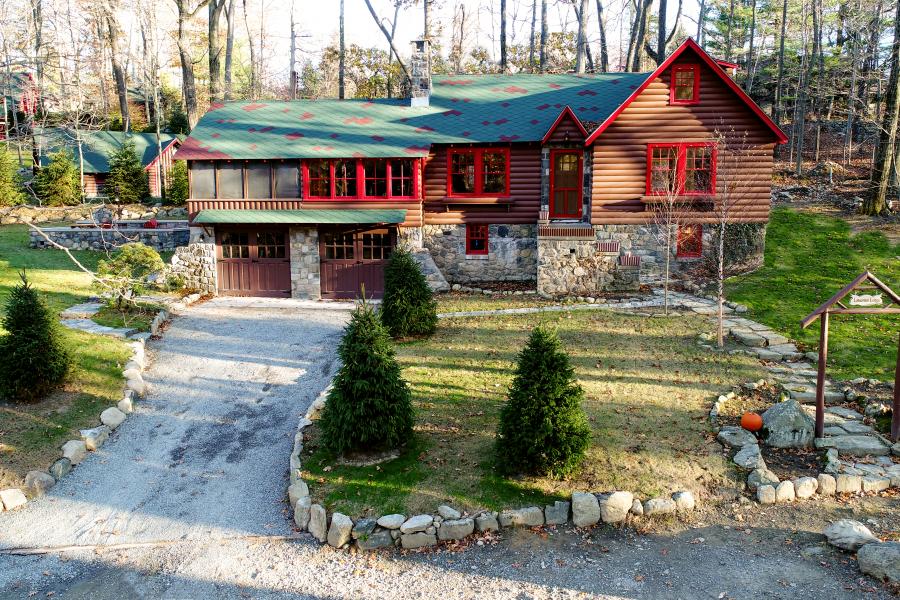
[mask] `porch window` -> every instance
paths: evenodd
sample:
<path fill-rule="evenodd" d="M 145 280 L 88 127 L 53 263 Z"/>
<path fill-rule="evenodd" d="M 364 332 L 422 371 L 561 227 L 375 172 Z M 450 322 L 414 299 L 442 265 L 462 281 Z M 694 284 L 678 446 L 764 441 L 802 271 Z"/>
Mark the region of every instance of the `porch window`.
<path fill-rule="evenodd" d="M 272 197 L 271 188 L 271 174 L 270 165 L 266 162 L 249 162 L 246 168 L 248 195 L 249 199 L 267 199 Z"/>
<path fill-rule="evenodd" d="M 218 165 L 218 198 L 229 199 L 239 199 L 244 198 L 243 165 L 239 163 L 221 162 Z"/>
<path fill-rule="evenodd" d="M 418 161 L 414 159 L 381 159 L 331 159 L 309 160 L 303 162 L 305 198 L 318 200 L 389 199 L 393 198 L 414 199 L 417 193 L 417 169 Z"/>
<path fill-rule="evenodd" d="M 664 195 L 672 193 L 685 196 L 715 195 L 716 150 L 712 143 L 682 143 L 680 144 L 648 144 L 646 195 Z"/>
<path fill-rule="evenodd" d="M 699 102 L 699 65 L 679 65 L 673 67 L 670 89 L 670 104 L 695 104 Z"/>
<path fill-rule="evenodd" d="M 219 241 L 223 259 L 245 259 L 249 258 L 249 235 L 245 232 L 223 232 Z"/>
<path fill-rule="evenodd" d="M 215 163 L 208 161 L 192 161 L 190 170 L 191 198 L 198 199 L 212 199 L 216 197 L 215 171 Z"/>
<path fill-rule="evenodd" d="M 328 198 L 332 196 L 331 187 L 331 165 L 329 160 L 315 160 L 306 162 L 307 173 L 308 189 L 307 196 L 313 198 Z"/>
<path fill-rule="evenodd" d="M 300 195 L 300 184 L 298 163 L 285 163 L 276 165 L 274 170 L 275 198 L 298 198 Z"/>
<path fill-rule="evenodd" d="M 488 254 L 489 242 L 489 225 L 480 225 L 466 224 L 466 255 L 484 255 Z"/>
<path fill-rule="evenodd" d="M 702 225 L 686 225 L 679 227 L 677 238 L 677 258 L 697 258 L 702 256 Z"/>
<path fill-rule="evenodd" d="M 386 159 L 364 159 L 362 162 L 365 184 L 364 188 L 366 197 L 374 198 L 378 197 L 383 198 L 388 196 L 387 186 L 388 178 L 388 164 Z"/>
<path fill-rule="evenodd" d="M 510 162 L 510 153 L 509 148 L 480 148 L 462 149 L 454 148 L 449 151 L 448 162 L 448 196 L 504 196 L 509 195 Z"/>

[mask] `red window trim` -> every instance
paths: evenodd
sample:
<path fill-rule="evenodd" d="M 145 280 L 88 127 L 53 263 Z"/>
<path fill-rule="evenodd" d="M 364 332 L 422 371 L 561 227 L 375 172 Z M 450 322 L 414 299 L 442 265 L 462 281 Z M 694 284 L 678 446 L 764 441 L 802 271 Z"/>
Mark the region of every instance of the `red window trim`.
<path fill-rule="evenodd" d="M 702 256 L 703 250 L 703 238 L 702 225 L 698 224 L 680 226 L 678 229 L 676 245 L 676 258 L 698 258 Z M 683 232 L 685 228 L 691 228 L 693 232 L 690 237 L 697 240 L 697 250 L 687 251 L 682 249 L 683 237 Z"/>
<path fill-rule="evenodd" d="M 303 200 L 313 202 L 322 201 L 335 202 L 356 201 L 363 200 L 372 201 L 419 200 L 419 176 L 421 171 L 422 159 L 414 158 L 397 157 L 387 158 L 364 157 L 357 158 L 304 159 L 301 163 Z M 363 162 L 367 159 L 386 160 L 387 196 L 365 196 L 365 180 Z M 335 196 L 335 165 L 336 161 L 355 161 L 356 194 L 352 196 Z M 394 196 L 391 177 L 392 161 L 396 160 L 407 160 L 412 161 L 412 194 L 408 196 Z M 329 196 L 310 196 L 309 163 L 314 160 L 323 160 L 329 163 Z"/>
<path fill-rule="evenodd" d="M 680 64 L 672 67 L 670 82 L 670 104 L 675 105 L 691 105 L 700 103 L 700 70 L 698 64 Z M 690 70 L 693 74 L 693 97 L 689 100 L 676 99 L 676 73 Z"/>
<path fill-rule="evenodd" d="M 646 195 L 653 196 L 665 195 L 668 191 L 664 190 L 654 191 L 652 188 L 652 157 L 654 148 L 677 148 L 676 176 L 679 196 L 697 197 L 702 196 L 714 196 L 716 192 L 717 152 L 716 144 L 712 142 L 688 142 L 686 143 L 650 143 L 647 147 L 646 174 L 646 185 L 645 189 Z M 685 180 L 686 150 L 690 147 L 711 147 L 710 166 L 711 171 L 710 178 L 710 191 L 699 191 L 685 192 L 683 188 Z"/>
<path fill-rule="evenodd" d="M 576 150 L 568 149 L 553 149 L 550 153 L 550 193 L 549 202 L 550 218 L 569 219 L 582 217 L 584 198 L 583 169 L 583 153 L 580 149 Z M 580 198 L 579 209 L 577 213 L 568 214 L 558 213 L 554 213 L 553 209 L 555 204 L 553 195 L 555 179 L 555 157 L 560 154 L 575 154 L 578 159 L 578 172 L 577 181 L 579 187 L 576 188 L 579 193 Z"/>
<path fill-rule="evenodd" d="M 447 154 L 447 197 L 454 198 L 493 197 L 510 197 L 510 147 L 474 147 L 472 148 L 449 148 Z M 452 157 L 456 154 L 470 154 L 474 154 L 475 160 L 475 191 L 471 193 L 453 193 L 452 188 Z M 483 153 L 503 153 L 505 157 L 505 174 L 506 190 L 501 193 L 483 193 Z"/>
<path fill-rule="evenodd" d="M 466 240 L 465 255 L 487 255 L 489 250 L 489 225 L 483 224 L 466 224 Z M 476 250 L 471 248 L 471 241 L 474 239 L 483 239 L 485 243 L 483 250 Z M 477 232 L 479 235 L 472 235 Z"/>

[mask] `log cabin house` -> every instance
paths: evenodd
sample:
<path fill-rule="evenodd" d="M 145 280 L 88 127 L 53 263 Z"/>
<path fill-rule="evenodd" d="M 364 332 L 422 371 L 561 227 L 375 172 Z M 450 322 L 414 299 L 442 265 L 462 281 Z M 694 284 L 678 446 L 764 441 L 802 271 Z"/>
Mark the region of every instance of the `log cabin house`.
<path fill-rule="evenodd" d="M 737 221 L 756 223 L 761 253 L 769 212 L 774 149 L 786 136 L 705 51 L 689 38 L 659 68 L 649 73 L 461 75 L 429 77 L 426 42 L 414 42 L 412 98 L 404 100 L 330 100 L 235 102 L 213 105 L 176 154 L 189 162 L 192 244 L 181 253 L 192 285 L 219 294 L 338 298 L 357 297 L 361 283 L 376 298 L 383 290 L 383 265 L 397 243 L 410 247 L 428 266 L 432 262 L 448 282 L 473 285 L 499 281 L 531 281 L 543 295 L 580 295 L 634 288 L 658 273 L 661 255 L 652 223 L 653 207 L 663 192 L 659 182 L 671 176 L 689 211 L 678 232 L 676 266 L 691 264 L 703 255 L 714 216 L 711 208 L 732 180 L 746 181 L 734 212 Z M 748 151 L 727 155 L 715 144 L 726 135 L 741 137 Z"/>
<path fill-rule="evenodd" d="M 110 158 L 127 140 L 134 143 L 135 150 L 147 174 L 151 197 L 161 196 L 165 178 L 173 166 L 175 153 L 181 142 L 177 136 L 162 132 L 158 143 L 155 133 L 127 133 L 119 131 L 80 131 L 82 141 L 80 158 L 75 132 L 58 129 L 44 129 L 40 137 L 45 148 L 41 156 L 42 167 L 48 163 L 50 154 L 63 148 L 72 154 L 77 165 L 83 160 L 83 194 L 89 198 L 104 197 L 104 185 L 110 170 Z"/>
<path fill-rule="evenodd" d="M 24 125 L 26 120 L 36 113 L 39 96 L 37 86 L 31 74 L 23 71 L 17 71 L 12 73 L 0 72 L 0 98 L 2 98 L 2 107 L 0 107 L 0 141 L 6 140 L 17 121 L 20 127 Z"/>

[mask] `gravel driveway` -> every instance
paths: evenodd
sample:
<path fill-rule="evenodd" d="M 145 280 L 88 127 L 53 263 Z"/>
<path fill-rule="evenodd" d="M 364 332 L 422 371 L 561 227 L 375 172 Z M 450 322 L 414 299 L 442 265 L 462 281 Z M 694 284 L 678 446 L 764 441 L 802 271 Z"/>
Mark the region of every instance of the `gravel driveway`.
<path fill-rule="evenodd" d="M 290 533 L 288 521 L 283 517 L 288 458 L 299 418 L 328 381 L 335 366 L 335 350 L 349 312 L 327 305 L 264 299 L 219 298 L 192 308 L 171 324 L 160 342 L 150 342 L 151 366 L 145 375 L 151 391 L 102 449 L 91 456 L 45 496 L 16 512 L 0 514 L 0 547 L 114 544 L 150 541 L 219 538 L 232 535 Z"/>

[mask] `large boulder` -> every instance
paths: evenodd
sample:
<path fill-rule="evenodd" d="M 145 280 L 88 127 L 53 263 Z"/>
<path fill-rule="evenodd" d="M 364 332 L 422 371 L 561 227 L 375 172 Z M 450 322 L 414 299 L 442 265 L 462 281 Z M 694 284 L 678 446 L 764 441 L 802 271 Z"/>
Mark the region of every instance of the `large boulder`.
<path fill-rule="evenodd" d="M 502 527 L 532 527 L 544 525 L 544 515 L 542 510 L 538 507 L 529 507 L 518 509 L 501 511 L 499 515 L 499 522 Z"/>
<path fill-rule="evenodd" d="M 766 467 L 762 457 L 758 444 L 754 443 L 743 447 L 734 455 L 733 462 L 738 466 L 747 470 L 753 470 Z"/>
<path fill-rule="evenodd" d="M 882 456 L 890 454 L 890 447 L 878 438 L 866 435 L 843 435 L 841 436 L 829 437 L 817 439 L 815 443 L 817 448 L 834 448 L 842 455 L 864 456 L 869 455 L 880 455 Z"/>
<path fill-rule="evenodd" d="M 56 481 L 53 476 L 48 473 L 41 471 L 31 471 L 26 474 L 24 485 L 27 491 L 34 497 L 43 495 L 51 488 L 55 485 Z"/>
<path fill-rule="evenodd" d="M 815 422 L 802 408 L 799 402 L 795 400 L 788 400 L 776 404 L 765 411 L 762 416 L 763 422 L 762 437 L 769 446 L 783 448 L 803 448 L 810 447 L 813 443 Z"/>
<path fill-rule="evenodd" d="M 333 513 L 331 523 L 327 535 L 327 540 L 328 544 L 334 547 L 339 548 L 350 541 L 353 526 L 353 522 L 350 517 L 340 513 Z"/>
<path fill-rule="evenodd" d="M 601 495 L 598 502 L 600 508 L 601 518 L 604 523 L 614 523 L 624 521 L 632 506 L 634 498 L 632 492 L 622 491 L 617 491 L 606 495 Z"/>
<path fill-rule="evenodd" d="M 750 432 L 740 427 L 732 426 L 726 426 L 721 428 L 716 438 L 722 443 L 733 448 L 741 448 L 748 445 L 757 443 L 756 437 Z"/>
<path fill-rule="evenodd" d="M 871 532 L 868 528 L 858 521 L 847 519 L 841 519 L 829 525 L 824 529 L 823 533 L 826 537 L 829 544 L 842 549 L 850 551 L 855 551 L 867 544 L 880 541 Z"/>
<path fill-rule="evenodd" d="M 584 527 L 597 524 L 601 518 L 600 506 L 597 498 L 594 494 L 581 492 L 573 492 L 572 497 L 572 508 L 573 522 L 576 527 Z"/>
<path fill-rule="evenodd" d="M 438 540 L 457 540 L 462 539 L 473 533 L 475 525 L 473 518 L 463 518 L 462 519 L 448 520 L 442 522 L 441 526 L 437 531 Z"/>
<path fill-rule="evenodd" d="M 874 542 L 866 544 L 859 549 L 857 556 L 859 568 L 862 572 L 882 581 L 900 582 L 900 542 Z"/>

